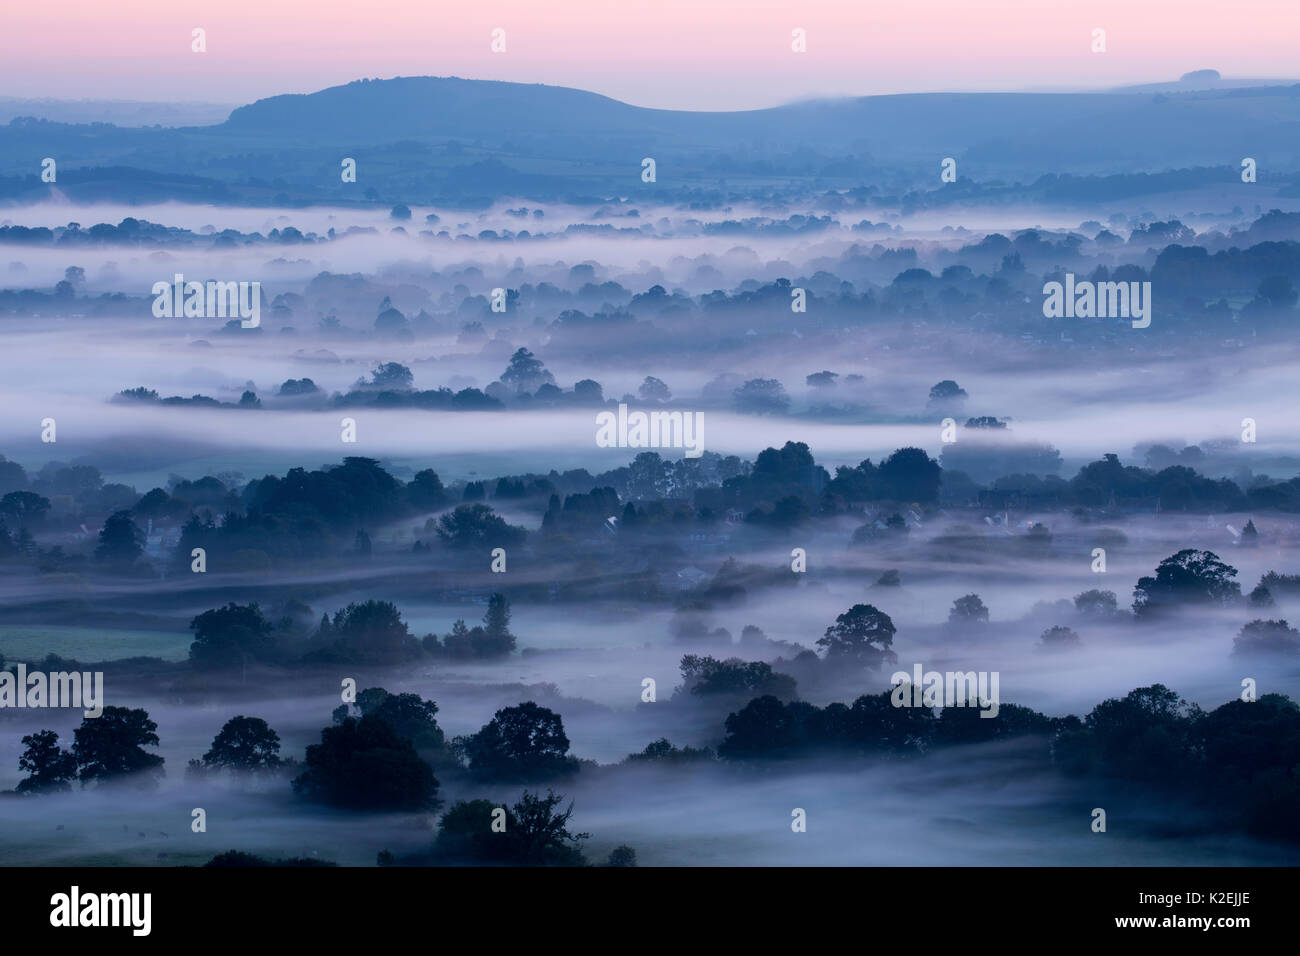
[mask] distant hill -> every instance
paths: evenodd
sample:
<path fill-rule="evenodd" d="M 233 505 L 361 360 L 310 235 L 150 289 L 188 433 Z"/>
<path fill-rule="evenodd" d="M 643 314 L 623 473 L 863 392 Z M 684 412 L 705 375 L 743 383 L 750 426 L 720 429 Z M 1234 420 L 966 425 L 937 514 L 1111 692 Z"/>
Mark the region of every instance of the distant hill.
<path fill-rule="evenodd" d="M 1099 92 L 905 94 L 808 101 L 747 112 L 693 112 L 641 108 L 587 91 L 543 85 L 432 77 L 362 80 L 308 94 L 273 96 L 236 109 L 218 124 L 156 130 L 14 120 L 0 132 L 0 198 L 28 198 L 41 192 L 36 168 L 42 156 L 57 156 L 61 167 L 129 167 L 161 174 L 204 177 L 209 193 L 249 202 L 386 201 L 483 203 L 504 196 L 591 201 L 640 189 L 640 161 L 652 156 L 658 165 L 657 194 L 667 200 L 764 194 L 799 183 L 802 189 L 865 187 L 898 191 L 935 188 L 942 158 L 956 158 L 960 183 L 1031 183 L 1045 176 L 1119 176 L 1193 169 L 1231 170 L 1247 155 L 1259 164 L 1260 180 L 1292 188 L 1287 177 L 1300 172 L 1300 84 L 1219 88 L 1230 82 L 1200 70 L 1165 88 Z M 166 194 L 177 186 L 134 180 L 126 198 Z M 358 183 L 347 189 L 338 180 L 339 161 L 345 155 L 358 160 Z"/>
<path fill-rule="evenodd" d="M 812 101 L 759 110 L 728 112 L 699 112 L 644 109 L 588 92 L 560 87 L 452 78 L 417 77 L 355 82 L 309 94 L 271 97 L 235 110 L 220 129 L 233 133 L 332 142 L 378 143 L 409 139 L 441 141 L 452 139 L 501 144 L 535 136 L 550 139 L 549 153 L 562 153 L 565 139 L 585 144 L 605 140 L 621 145 L 694 150 L 806 149 L 833 156 L 868 151 L 879 163 L 892 164 L 966 153 L 992 159 L 999 149 L 1007 153 L 1003 160 L 1013 167 L 1046 149 L 1055 165 L 1065 157 L 1072 169 L 1127 160 L 1134 169 L 1105 168 L 1109 173 L 1224 162 L 1224 142 L 1250 143 L 1257 153 L 1276 149 L 1279 157 L 1300 166 L 1300 141 L 1294 135 L 1300 122 L 1300 84 L 1284 87 L 1253 87 L 1206 92 L 1186 88 L 1180 96 L 1157 98 L 1144 93 L 948 93 L 888 95 Z M 1068 171 L 1056 166 L 1044 172 Z"/>

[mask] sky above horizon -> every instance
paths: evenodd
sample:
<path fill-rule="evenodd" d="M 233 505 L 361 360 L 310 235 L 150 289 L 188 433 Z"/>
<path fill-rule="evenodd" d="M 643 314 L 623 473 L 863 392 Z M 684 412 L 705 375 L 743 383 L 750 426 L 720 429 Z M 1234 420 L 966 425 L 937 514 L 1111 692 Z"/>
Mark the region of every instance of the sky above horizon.
<path fill-rule="evenodd" d="M 1090 89 L 1173 80 L 1192 69 L 1217 69 L 1226 77 L 1293 77 L 1300 74 L 1295 51 L 1300 37 L 1300 2 L 1272 0 L 1241 7 L 1221 0 L 924 0 L 811 0 L 797 4 L 764 0 L 696 2 L 685 0 L 566 0 L 545 4 L 524 0 L 449 3 L 425 0 L 378 0 L 352 8 L 335 0 L 328 6 L 302 0 L 226 0 L 219 7 L 190 0 L 75 0 L 60 4 L 11 3 L 0 14 L 0 97 L 245 103 L 269 95 L 309 92 L 364 77 L 435 75 L 553 84 L 588 89 L 640 106 L 695 110 L 759 108 L 808 97 L 956 90 Z M 192 29 L 205 29 L 207 53 L 191 52 Z M 1106 30 L 1106 53 L 1091 52 L 1094 28 Z M 793 29 L 806 30 L 806 53 L 792 51 Z M 492 30 L 505 30 L 505 53 L 492 53 Z"/>

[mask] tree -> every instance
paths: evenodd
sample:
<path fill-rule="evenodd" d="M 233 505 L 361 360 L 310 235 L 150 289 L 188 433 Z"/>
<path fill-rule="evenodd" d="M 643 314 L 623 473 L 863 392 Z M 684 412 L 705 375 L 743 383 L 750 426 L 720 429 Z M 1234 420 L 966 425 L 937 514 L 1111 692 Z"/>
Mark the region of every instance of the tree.
<path fill-rule="evenodd" d="M 517 862 L 526 865 L 585 865 L 585 860 L 578 843 L 590 837 L 585 833 L 570 834 L 567 826 L 574 809 L 572 801 L 564 811 L 556 810 L 564 797 L 549 790 L 545 798 L 525 790 L 520 799 L 506 814 L 506 833 L 514 846 L 513 856 Z"/>
<path fill-rule="evenodd" d="M 1300 765 L 1300 709 L 1287 695 L 1263 694 L 1255 701 L 1233 700 L 1202 716 L 1197 728 L 1215 795 L 1243 807 L 1247 829 L 1259 835 L 1294 841 L 1300 837 L 1300 825 L 1295 812 L 1296 801 L 1300 798 L 1300 782 L 1293 769 Z"/>
<path fill-rule="evenodd" d="M 445 635 L 440 650 L 449 656 L 459 658 L 493 658 L 509 655 L 516 647 L 516 638 L 509 630 L 510 613 L 508 600 L 498 593 L 490 598 L 483 625 L 468 628 L 462 618 L 454 622 L 451 632 Z M 440 649 L 432 646 L 431 651 L 437 653 Z"/>
<path fill-rule="evenodd" d="M 17 526 L 37 525 L 44 520 L 51 507 L 49 499 L 29 491 L 13 491 L 0 498 L 0 515 L 12 519 Z"/>
<path fill-rule="evenodd" d="M 1066 626 L 1057 625 L 1046 630 L 1040 635 L 1040 649 L 1055 651 L 1077 649 L 1080 645 L 1080 638 L 1077 632 Z"/>
<path fill-rule="evenodd" d="M 943 380 L 933 385 L 929 393 L 929 401 L 932 406 L 950 405 L 955 406 L 959 405 L 968 397 L 968 393 L 952 380 Z"/>
<path fill-rule="evenodd" d="M 1249 654 L 1295 656 L 1300 655 L 1300 631 L 1291 627 L 1285 619 L 1273 620 L 1255 619 L 1244 625 L 1234 640 L 1234 654 L 1243 655 Z"/>
<path fill-rule="evenodd" d="M 321 391 L 312 379 L 305 377 L 299 380 L 289 379 L 282 383 L 278 390 L 279 397 L 295 397 L 316 394 Z"/>
<path fill-rule="evenodd" d="M 928 707 L 895 706 L 892 699 L 893 691 L 885 691 L 878 694 L 863 695 L 855 700 L 844 719 L 849 741 L 857 747 L 867 752 L 917 753 L 923 750 L 933 735 L 937 719 L 932 709 Z M 974 711 L 978 708 L 962 708 Z"/>
<path fill-rule="evenodd" d="M 390 602 L 371 599 L 360 603 L 353 602 L 336 613 L 327 634 L 354 659 L 381 662 L 391 662 L 415 655 L 417 644 L 397 607 Z"/>
<path fill-rule="evenodd" d="M 1211 604 L 1224 605 L 1241 597 L 1241 587 L 1234 579 L 1238 569 L 1223 563 L 1214 552 L 1191 549 L 1184 549 L 1160 562 L 1155 577 L 1145 576 L 1139 579 L 1134 592 L 1134 613 L 1141 617 L 1148 617 L 1160 612 L 1185 605 Z"/>
<path fill-rule="evenodd" d="M 898 501 L 925 503 L 936 501 L 942 480 L 942 469 L 938 462 L 928 456 L 922 449 L 912 447 L 895 450 L 877 469 L 877 476 L 885 486 L 888 497 Z"/>
<path fill-rule="evenodd" d="M 873 669 L 878 668 L 881 664 L 894 662 L 897 658 L 890 648 L 896 629 L 888 615 L 871 605 L 857 604 L 837 617 L 835 624 L 827 628 L 824 635 L 816 643 L 826 649 L 826 660 L 845 659 L 859 662 Z"/>
<path fill-rule="evenodd" d="M 431 469 L 423 469 L 415 475 L 411 482 L 407 485 L 406 490 L 408 499 L 415 508 L 422 510 L 429 510 L 441 507 L 448 501 L 447 493 L 438 475 Z"/>
<path fill-rule="evenodd" d="M 578 845 L 589 834 L 569 832 L 567 825 L 573 811 L 573 804 L 563 811 L 556 811 L 563 798 L 549 790 L 545 798 L 524 790 L 520 801 L 509 808 L 485 799 L 459 801 L 446 812 L 439 822 L 439 833 L 434 845 L 434 856 L 448 862 L 524 865 L 585 865 L 585 860 Z M 494 828 L 493 824 L 500 819 L 505 829 Z"/>
<path fill-rule="evenodd" d="M 146 785 L 154 784 L 162 774 L 163 757 L 146 752 L 143 747 L 158 746 L 157 726 L 145 710 L 107 706 L 98 718 L 85 718 L 75 731 L 72 751 L 79 768 L 79 777 L 83 784 L 90 780 L 106 782 L 138 775 L 137 780 Z"/>
<path fill-rule="evenodd" d="M 609 867 L 633 867 L 637 866 L 636 855 L 634 848 L 625 844 L 621 844 L 610 853 L 605 865 Z"/>
<path fill-rule="evenodd" d="M 408 321 L 405 315 L 398 309 L 391 307 L 381 310 L 377 316 L 374 325 L 375 330 L 379 332 L 396 332 L 408 327 Z"/>
<path fill-rule="evenodd" d="M 129 511 L 123 510 L 114 513 L 106 521 L 99 535 L 98 544 L 94 552 L 95 558 L 115 568 L 127 569 L 133 566 L 144 553 L 143 546 L 144 534 L 134 522 Z"/>
<path fill-rule="evenodd" d="M 422 699 L 418 694 L 410 693 L 391 694 L 382 688 L 372 688 L 362 691 L 357 698 L 357 705 L 363 716 L 374 716 L 387 722 L 401 737 L 410 741 L 417 749 L 432 750 L 441 749 L 445 744 L 445 737 L 435 718 L 439 708 L 433 700 Z"/>
<path fill-rule="evenodd" d="M 28 777 L 19 782 L 15 789 L 20 793 L 45 793 L 69 790 L 77 774 L 77 760 L 71 752 L 58 746 L 58 734 L 51 730 L 44 730 L 23 737 L 21 741 L 25 748 L 18 762 L 19 769 L 31 773 Z"/>
<path fill-rule="evenodd" d="M 1248 604 L 1253 608 L 1270 608 L 1275 606 L 1275 602 L 1268 588 L 1261 584 L 1257 584 L 1255 588 L 1251 591 L 1248 597 Z"/>
<path fill-rule="evenodd" d="M 269 661 L 275 657 L 277 643 L 272 635 L 273 625 L 262 613 L 258 604 L 239 605 L 232 602 L 224 607 L 207 611 L 193 618 L 189 628 L 194 631 L 195 639 L 190 648 L 190 660 L 200 667 L 216 669 L 245 665 L 249 661 Z"/>
<path fill-rule="evenodd" d="M 489 799 L 458 800 L 442 816 L 439 822 L 439 831 L 432 850 L 436 858 L 453 863 L 511 863 L 512 849 L 508 828 L 505 832 L 493 829 L 494 811 L 503 808 Z"/>
<path fill-rule="evenodd" d="M 641 400 L 650 403 L 665 403 L 671 400 L 671 393 L 667 385 L 659 379 L 653 376 L 647 376 L 638 389 L 638 395 Z"/>
<path fill-rule="evenodd" d="M 790 400 L 779 380 L 755 378 L 747 381 L 733 392 L 734 406 L 741 412 L 760 414 L 783 414 L 789 409 Z"/>
<path fill-rule="evenodd" d="M 390 217 L 395 220 L 402 221 L 406 221 L 411 219 L 412 215 L 410 208 L 404 204 L 399 203 L 393 206 L 390 212 Z"/>
<path fill-rule="evenodd" d="M 555 384 L 554 377 L 534 355 L 528 348 L 520 347 L 512 356 L 507 368 L 500 377 L 500 381 L 517 392 L 532 392 L 544 384 Z"/>
<path fill-rule="evenodd" d="M 430 766 L 419 758 L 411 741 L 400 736 L 386 721 L 375 715 L 364 715 L 359 720 L 348 716 L 340 724 L 322 729 L 321 743 L 308 746 L 305 761 L 306 769 L 292 784 L 294 791 L 307 799 L 346 809 L 369 810 L 417 811 L 437 808 L 439 784 Z"/>
<path fill-rule="evenodd" d="M 604 403 L 603 389 L 599 382 L 591 379 L 584 379 L 575 383 L 573 390 L 574 400 L 583 404 L 600 405 Z"/>
<path fill-rule="evenodd" d="M 447 546 L 458 549 L 508 547 L 521 542 L 527 534 L 523 528 L 510 525 L 485 504 L 477 503 L 460 505 L 439 517 L 436 533 Z"/>
<path fill-rule="evenodd" d="M 989 611 L 978 594 L 972 593 L 954 600 L 953 606 L 950 610 L 948 619 L 950 623 L 958 624 L 977 623 L 987 624 L 989 620 Z"/>
<path fill-rule="evenodd" d="M 490 598 L 483 625 L 484 639 L 479 649 L 480 656 L 503 656 L 513 652 L 516 646 L 516 639 L 509 629 L 511 614 L 509 601 L 501 593 L 493 593 Z"/>
<path fill-rule="evenodd" d="M 1117 595 L 1113 592 L 1108 590 L 1091 589 L 1075 596 L 1073 602 L 1077 612 L 1083 616 L 1095 618 L 1106 618 L 1118 613 Z"/>
<path fill-rule="evenodd" d="M 394 362 L 380 363 L 371 373 L 372 379 L 370 384 L 372 388 L 395 391 L 402 391 L 412 389 L 414 380 L 413 375 L 409 368 L 399 363 Z"/>
<path fill-rule="evenodd" d="M 965 744 L 1028 734 L 1050 735 L 1053 726 L 1051 719 L 1026 707 L 1001 702 L 996 719 L 989 719 L 984 716 L 984 711 L 975 706 L 946 706 L 941 708 L 934 730 L 935 742 L 947 744 Z"/>
<path fill-rule="evenodd" d="M 1093 736 L 1103 767 L 1107 772 L 1132 779 L 1160 781 L 1172 785 L 1185 776 L 1195 743 L 1193 739 L 1194 719 L 1200 714 L 1173 691 L 1160 683 L 1134 690 L 1121 699 L 1109 699 L 1097 705 L 1086 717 L 1085 724 Z"/>
<path fill-rule="evenodd" d="M 728 759 L 769 759 L 793 756 L 808 743 L 808 729 L 804 711 L 785 704 L 772 695 L 763 695 L 749 701 L 740 711 L 728 715 L 725 722 L 726 736 L 718 748 L 719 755 Z"/>
<path fill-rule="evenodd" d="M 470 770 L 481 777 L 500 779 L 530 779 L 550 776 L 572 769 L 574 762 L 566 756 L 570 746 L 560 715 L 529 700 L 516 706 L 498 710 L 490 722 L 476 733 L 460 741 L 460 746 L 468 760 Z"/>
<path fill-rule="evenodd" d="M 774 672 L 770 664 L 761 661 L 745 662 L 737 658 L 720 661 L 710 656 L 684 655 L 680 663 L 680 670 L 689 692 L 698 695 L 726 694 L 754 696 L 769 695 L 784 699 L 794 698 L 796 681 L 788 675 Z"/>
<path fill-rule="evenodd" d="M 202 760 L 204 765 L 210 768 L 221 768 L 243 773 L 251 773 L 271 770 L 279 767 L 282 761 L 278 754 L 281 746 L 279 736 L 263 719 L 245 717 L 241 715 L 232 718 L 223 726 Z"/>

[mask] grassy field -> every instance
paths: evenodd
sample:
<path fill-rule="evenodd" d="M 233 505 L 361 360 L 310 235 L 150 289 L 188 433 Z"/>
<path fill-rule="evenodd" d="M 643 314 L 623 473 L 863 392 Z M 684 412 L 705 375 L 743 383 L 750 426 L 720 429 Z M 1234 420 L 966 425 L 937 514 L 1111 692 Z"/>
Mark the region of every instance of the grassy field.
<path fill-rule="evenodd" d="M 112 660 L 143 656 L 156 657 L 170 661 L 186 659 L 192 638 L 191 634 L 144 630 L 119 630 L 85 627 L 17 625 L 0 625 L 0 655 L 9 660 L 38 660 L 51 653 L 67 658 L 86 662 Z"/>

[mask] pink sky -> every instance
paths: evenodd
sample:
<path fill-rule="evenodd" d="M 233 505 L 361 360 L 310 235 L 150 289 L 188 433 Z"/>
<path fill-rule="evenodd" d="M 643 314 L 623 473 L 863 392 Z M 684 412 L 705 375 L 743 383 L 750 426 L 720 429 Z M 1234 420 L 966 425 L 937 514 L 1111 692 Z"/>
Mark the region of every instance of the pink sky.
<path fill-rule="evenodd" d="M 1209 0 L 815 0 L 800 2 L 712 0 L 388 0 L 220 0 L 76 0 L 54 3 L 7 1 L 0 16 L 0 96 L 245 102 L 282 92 L 306 92 L 364 77 L 438 75 L 548 83 L 588 89 L 639 105 L 691 109 L 748 109 L 815 95 L 1059 87 L 1092 88 L 1169 80 L 1193 69 L 1214 68 L 1227 77 L 1292 77 L 1300 75 L 1300 1 L 1266 0 L 1246 4 Z M 507 53 L 490 53 L 490 33 L 496 26 L 506 30 Z M 207 54 L 189 51 L 194 27 L 207 29 Z M 1106 29 L 1108 53 L 1090 53 L 1091 31 Z M 808 53 L 791 52 L 791 30 L 806 29 Z"/>

